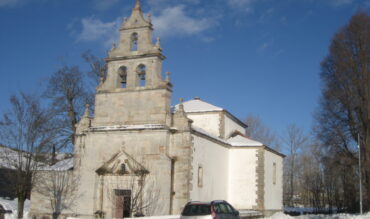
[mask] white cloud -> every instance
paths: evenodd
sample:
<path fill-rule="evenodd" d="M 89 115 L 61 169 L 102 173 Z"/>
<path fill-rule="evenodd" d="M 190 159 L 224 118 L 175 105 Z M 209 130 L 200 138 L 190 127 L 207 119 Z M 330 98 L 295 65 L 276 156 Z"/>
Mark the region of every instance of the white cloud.
<path fill-rule="evenodd" d="M 95 9 L 102 10 L 107 10 L 111 8 L 119 2 L 119 0 L 94 0 L 94 5 Z"/>
<path fill-rule="evenodd" d="M 232 8 L 243 10 L 247 12 L 249 12 L 253 11 L 253 10 L 252 6 L 255 1 L 256 0 L 226 0 L 229 6 L 234 7 Z"/>
<path fill-rule="evenodd" d="M 164 37 L 183 36 L 190 36 L 200 34 L 217 24 L 217 18 L 199 17 L 192 17 L 186 13 L 184 4 L 171 7 L 165 7 L 161 10 L 154 13 L 152 20 L 154 27 L 156 36 Z M 75 37 L 77 42 L 99 41 L 104 43 L 104 47 L 109 48 L 113 43 L 118 42 L 119 33 L 118 32 L 121 22 L 121 18 L 118 18 L 114 21 L 105 22 L 98 18 L 94 17 L 87 17 L 80 20 L 69 25 L 69 29 L 73 37 Z M 204 41 L 209 42 L 214 39 L 205 35 L 201 35 L 200 39 Z"/>
<path fill-rule="evenodd" d="M 208 29 L 213 26 L 216 22 L 209 18 L 196 18 L 188 16 L 185 12 L 185 7 L 182 5 L 177 5 L 179 6 L 169 7 L 162 10 L 158 16 L 153 16 L 153 24 L 155 29 L 156 35 L 163 37 L 173 36 L 192 35 L 198 34 Z"/>
<path fill-rule="evenodd" d="M 0 0 L 0 7 L 12 7 L 20 5 L 24 3 L 24 0 Z"/>
<path fill-rule="evenodd" d="M 269 49 L 274 44 L 274 40 L 272 39 L 269 40 L 264 42 L 257 48 L 257 52 L 261 53 Z"/>
<path fill-rule="evenodd" d="M 110 22 L 104 22 L 99 19 L 92 17 L 88 17 L 90 18 L 85 18 L 81 19 L 82 31 L 76 34 L 75 33 L 78 42 L 85 41 L 102 41 L 105 47 L 109 47 L 112 43 L 117 42 L 118 36 L 118 31 L 120 23 L 119 21 L 120 19 Z"/>
<path fill-rule="evenodd" d="M 339 6 L 349 5 L 349 4 L 353 3 L 353 0 L 331 0 L 331 4 L 338 7 Z"/>

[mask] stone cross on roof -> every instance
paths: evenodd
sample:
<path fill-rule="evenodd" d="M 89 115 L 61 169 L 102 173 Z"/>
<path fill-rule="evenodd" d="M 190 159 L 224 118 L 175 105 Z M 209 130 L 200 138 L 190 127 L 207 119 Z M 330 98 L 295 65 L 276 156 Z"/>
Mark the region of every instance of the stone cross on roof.
<path fill-rule="evenodd" d="M 141 10 L 141 5 L 140 0 L 136 0 L 136 4 L 134 10 Z"/>

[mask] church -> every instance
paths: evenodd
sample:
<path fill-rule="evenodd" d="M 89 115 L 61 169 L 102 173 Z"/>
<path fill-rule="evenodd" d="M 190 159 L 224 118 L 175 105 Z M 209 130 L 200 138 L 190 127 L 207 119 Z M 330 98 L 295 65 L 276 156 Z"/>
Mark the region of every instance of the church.
<path fill-rule="evenodd" d="M 150 18 L 143 15 L 139 0 L 137 0 L 130 17 L 124 21 L 120 29 L 120 42 L 111 49 L 106 60 L 108 69 L 106 77 L 102 78 L 96 92 L 93 118 L 87 108 L 77 127 L 74 153 L 73 168 L 58 171 L 68 171 L 75 181 L 69 186 L 75 189 L 71 194 L 65 196 L 69 204 L 60 204 L 60 208 L 53 209 L 48 198 L 36 189 L 32 189 L 30 214 L 34 218 L 51 218 L 55 211 L 64 217 L 71 216 L 79 218 L 124 218 L 132 216 L 171 215 L 178 215 L 188 201 L 198 201 L 225 200 L 241 211 L 251 209 L 261 211 L 266 215 L 282 210 L 283 188 L 282 184 L 284 155 L 255 140 L 251 139 L 244 135 L 247 125 L 226 110 L 211 104 L 199 98 L 186 101 L 181 100 L 177 105 L 171 106 L 172 86 L 168 72 L 163 77 L 162 66 L 164 59 L 159 39 L 154 43 L 152 39 L 153 26 Z"/>

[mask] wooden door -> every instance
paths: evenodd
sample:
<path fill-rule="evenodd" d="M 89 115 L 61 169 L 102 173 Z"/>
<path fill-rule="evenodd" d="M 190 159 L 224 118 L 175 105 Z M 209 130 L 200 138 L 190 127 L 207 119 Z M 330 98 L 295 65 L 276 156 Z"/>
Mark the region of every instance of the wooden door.
<path fill-rule="evenodd" d="M 131 211 L 131 190 L 115 190 L 115 218 L 121 218 L 130 217 Z"/>

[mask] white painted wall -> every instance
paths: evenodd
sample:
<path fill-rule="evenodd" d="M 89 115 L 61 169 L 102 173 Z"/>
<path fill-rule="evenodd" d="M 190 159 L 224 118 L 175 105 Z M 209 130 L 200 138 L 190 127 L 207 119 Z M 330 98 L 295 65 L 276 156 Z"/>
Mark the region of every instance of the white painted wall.
<path fill-rule="evenodd" d="M 225 135 L 224 135 L 226 139 L 229 138 L 232 133 L 236 130 L 244 134 L 245 133 L 245 129 L 237 123 L 230 118 L 227 114 L 224 114 L 225 128 Z"/>
<path fill-rule="evenodd" d="M 264 151 L 265 155 L 264 161 L 265 169 L 265 185 L 264 192 L 265 190 L 264 205 L 266 210 L 281 210 L 283 206 L 282 202 L 283 192 L 283 158 L 276 154 L 266 150 Z M 273 166 L 275 162 L 276 166 L 276 183 L 273 182 L 274 174 L 274 170 Z"/>
<path fill-rule="evenodd" d="M 194 114 L 188 113 L 187 116 L 189 119 L 193 120 L 193 125 L 199 127 L 213 135 L 218 136 L 220 136 L 219 128 L 220 126 L 220 116 L 219 112 L 205 112 L 207 113 L 198 114 Z"/>
<path fill-rule="evenodd" d="M 228 189 L 228 163 L 229 159 L 228 154 L 228 148 L 222 146 L 216 143 L 205 138 L 193 135 L 193 140 L 194 144 L 193 149 L 193 161 L 192 159 L 193 176 L 191 181 L 192 187 L 190 194 L 190 199 L 194 201 L 228 200 L 227 194 L 228 194 L 227 187 Z M 198 166 L 201 165 L 203 169 L 203 186 L 198 188 Z"/>
<path fill-rule="evenodd" d="M 244 147 L 242 148 L 231 148 L 229 152 L 229 174 L 228 200 L 235 208 L 240 209 L 252 209 L 252 207 L 256 205 L 257 193 L 256 176 L 257 154 L 257 149 Z"/>

